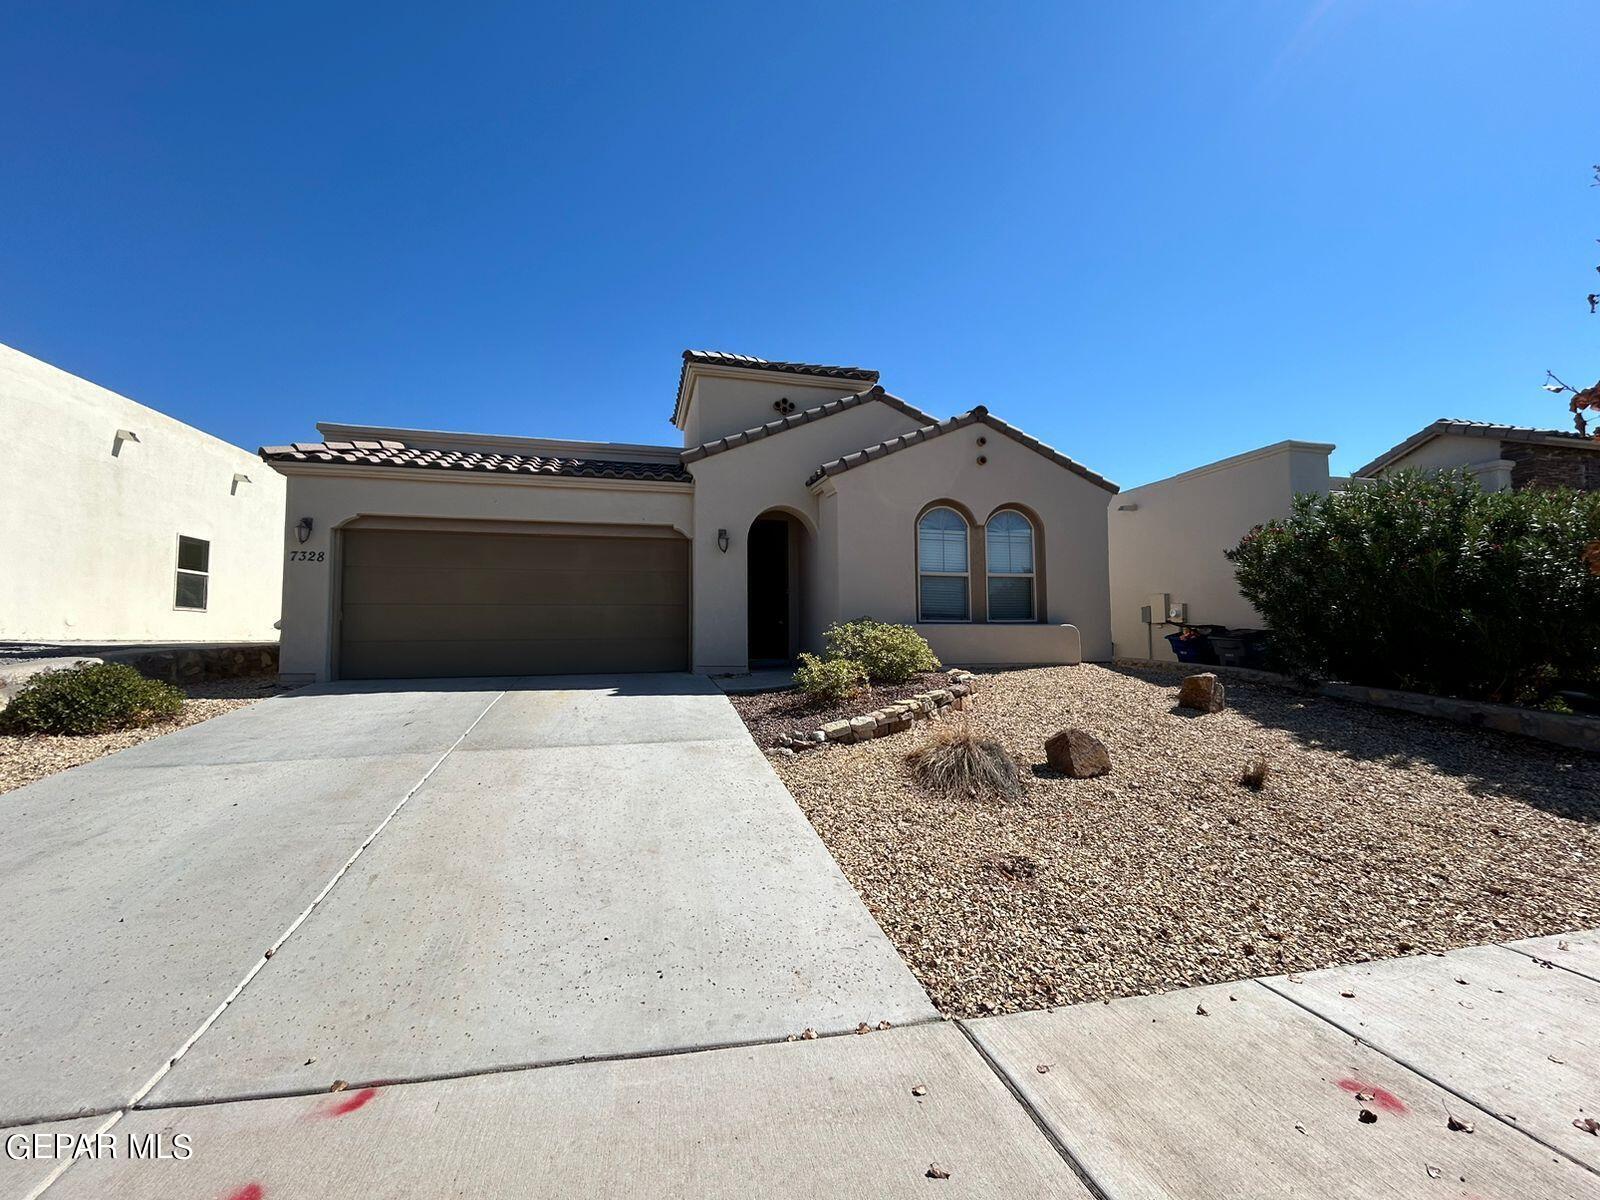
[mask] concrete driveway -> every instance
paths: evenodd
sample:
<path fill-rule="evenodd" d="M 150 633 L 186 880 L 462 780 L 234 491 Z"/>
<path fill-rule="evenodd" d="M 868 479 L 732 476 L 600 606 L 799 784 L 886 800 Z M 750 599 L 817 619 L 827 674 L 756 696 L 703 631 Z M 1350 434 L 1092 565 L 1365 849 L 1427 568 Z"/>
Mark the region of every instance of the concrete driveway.
<path fill-rule="evenodd" d="M 930 1004 L 714 686 L 694 676 L 479 680 L 325 686 L 273 699 L 23 788 L 1 799 L 0 910 L 7 914 L 6 969 L 0 980 L 0 1124 L 17 1125 L 153 1105 L 325 1092 L 332 1086 L 447 1078 L 523 1066 L 724 1046 L 935 1018 Z"/>

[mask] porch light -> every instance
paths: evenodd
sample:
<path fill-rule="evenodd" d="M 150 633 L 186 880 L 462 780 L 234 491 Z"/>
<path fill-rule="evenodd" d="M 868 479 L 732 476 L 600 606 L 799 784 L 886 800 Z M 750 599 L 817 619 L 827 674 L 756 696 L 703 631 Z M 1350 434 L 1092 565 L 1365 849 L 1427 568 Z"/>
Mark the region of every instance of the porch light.
<path fill-rule="evenodd" d="M 730 542 L 728 532 L 726 528 L 717 530 L 716 541 L 720 552 L 727 553 Z"/>
<path fill-rule="evenodd" d="M 313 520 L 309 517 L 302 517 L 295 527 L 295 529 L 298 541 L 303 544 L 309 540 L 313 527 Z"/>

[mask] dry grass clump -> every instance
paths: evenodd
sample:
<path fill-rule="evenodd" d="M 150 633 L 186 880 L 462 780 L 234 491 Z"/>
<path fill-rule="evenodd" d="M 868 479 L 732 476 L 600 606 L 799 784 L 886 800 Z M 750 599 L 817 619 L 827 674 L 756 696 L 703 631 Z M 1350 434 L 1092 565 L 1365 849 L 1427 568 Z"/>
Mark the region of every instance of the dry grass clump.
<path fill-rule="evenodd" d="M 906 762 L 919 782 L 932 791 L 948 795 L 996 795 L 1014 799 L 1022 794 L 1019 768 L 1001 744 L 977 734 L 965 720 L 935 723 L 921 743 L 906 756 Z"/>

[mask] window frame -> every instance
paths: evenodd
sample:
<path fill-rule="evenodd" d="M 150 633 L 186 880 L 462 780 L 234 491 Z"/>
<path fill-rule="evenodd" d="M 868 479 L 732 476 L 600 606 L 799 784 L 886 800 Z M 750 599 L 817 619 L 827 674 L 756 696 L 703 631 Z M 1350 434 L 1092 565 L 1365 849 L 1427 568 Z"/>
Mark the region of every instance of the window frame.
<path fill-rule="evenodd" d="M 1014 507 L 1003 507 L 988 516 L 984 526 L 986 619 L 988 623 L 1013 624 L 1039 623 L 1038 560 L 1038 530 L 1032 519 L 1025 513 Z M 1012 515 L 1022 521 L 1028 530 L 1030 571 L 1026 572 L 997 572 L 992 569 L 992 556 L 989 551 L 989 527 L 999 516 Z M 1026 579 L 1029 584 L 1029 615 L 1021 618 L 997 618 L 993 616 L 994 608 L 990 583 L 993 579 Z"/>
<path fill-rule="evenodd" d="M 918 624 L 961 624 L 972 623 L 972 590 L 971 585 L 972 563 L 971 535 L 973 524 L 965 515 L 948 503 L 934 503 L 917 516 L 914 529 L 917 606 Z M 949 512 L 961 522 L 966 570 L 959 572 L 924 570 L 921 555 L 922 547 L 921 528 L 924 521 L 938 511 Z M 963 581 L 965 617 L 930 617 L 925 614 L 923 604 L 923 578 L 958 578 Z"/>
<path fill-rule="evenodd" d="M 177 538 L 174 565 L 174 610 L 186 612 L 207 612 L 209 604 L 209 591 L 211 540 L 179 534 Z M 202 602 L 198 606 L 181 603 L 180 585 L 185 577 L 196 578 L 201 580 Z M 199 569 L 182 566 L 185 541 L 203 546 L 204 567 Z"/>

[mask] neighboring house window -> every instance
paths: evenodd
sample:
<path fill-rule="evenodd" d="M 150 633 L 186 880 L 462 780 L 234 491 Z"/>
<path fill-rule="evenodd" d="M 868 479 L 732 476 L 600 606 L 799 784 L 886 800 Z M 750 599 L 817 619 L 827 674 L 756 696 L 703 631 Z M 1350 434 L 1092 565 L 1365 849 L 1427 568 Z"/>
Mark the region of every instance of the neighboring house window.
<path fill-rule="evenodd" d="M 177 608 L 203 611 L 207 608 L 209 575 L 209 541 L 180 535 L 178 542 L 175 603 Z"/>
<path fill-rule="evenodd" d="M 986 524 L 986 557 L 988 616 L 990 621 L 1031 621 L 1035 620 L 1034 535 L 1032 523 L 1020 513 L 1013 510 L 1004 510 L 993 515 Z"/>
<path fill-rule="evenodd" d="M 935 507 L 922 516 L 917 527 L 920 621 L 965 621 L 969 619 L 968 563 L 968 528 L 964 519 L 951 508 Z"/>

